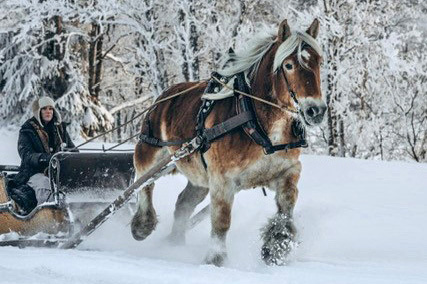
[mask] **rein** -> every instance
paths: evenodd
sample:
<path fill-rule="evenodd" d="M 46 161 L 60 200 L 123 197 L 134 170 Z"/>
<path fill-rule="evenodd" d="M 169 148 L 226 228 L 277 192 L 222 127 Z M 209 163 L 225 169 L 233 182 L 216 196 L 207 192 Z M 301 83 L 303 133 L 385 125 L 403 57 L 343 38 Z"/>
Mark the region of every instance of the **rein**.
<path fill-rule="evenodd" d="M 212 76 L 213 79 L 224 87 L 234 92 L 250 98 L 261 102 L 277 108 L 284 112 L 287 111 L 293 113 L 299 113 L 299 106 L 295 96 L 295 94 L 290 88 L 290 86 L 287 81 L 285 76 L 285 78 L 288 87 L 288 91 L 290 91 L 292 97 L 297 106 L 297 109 L 281 106 L 270 101 L 265 100 L 256 96 L 251 95 L 245 92 L 231 88 L 223 82 L 216 77 Z"/>
<path fill-rule="evenodd" d="M 105 136 L 105 135 L 114 131 L 130 123 L 140 117 L 148 111 L 153 109 L 159 104 L 170 99 L 174 98 L 194 89 L 195 89 L 204 83 L 206 81 L 202 81 L 197 84 L 193 86 L 175 94 L 154 102 L 153 104 L 131 119 L 120 125 L 116 127 L 102 133 L 80 144 L 73 148 L 69 149 L 66 150 L 71 151 L 73 151 L 89 143 L 98 138 Z M 128 138 L 122 142 L 115 145 L 107 149 L 103 149 L 103 153 L 111 150 L 119 146 L 140 135 L 140 133 L 138 133 Z M 149 98 L 148 99 L 144 101 L 144 102 L 148 100 Z"/>
<path fill-rule="evenodd" d="M 300 106 L 295 93 L 292 89 L 289 83 L 284 70 L 282 66 L 281 71 L 282 69 L 282 74 L 285 80 L 287 87 L 288 91 L 296 106 L 297 111 L 295 112 L 300 113 Z"/>

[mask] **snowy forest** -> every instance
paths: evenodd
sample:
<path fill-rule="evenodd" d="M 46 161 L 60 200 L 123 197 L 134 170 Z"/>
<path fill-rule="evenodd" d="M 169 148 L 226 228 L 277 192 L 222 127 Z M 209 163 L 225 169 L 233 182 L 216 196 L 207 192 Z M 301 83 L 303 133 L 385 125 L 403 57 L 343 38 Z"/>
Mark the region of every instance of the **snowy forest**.
<path fill-rule="evenodd" d="M 319 44 L 323 47 L 322 84 L 323 94 L 328 106 L 328 113 L 321 127 L 309 128 L 309 153 L 367 159 L 427 162 L 427 17 L 427 3 L 422 0 L 313 0 L 303 1 L 245 0 L 219 1 L 171 0 L 0 0 L 0 127 L 17 128 L 31 116 L 31 104 L 37 96 L 47 95 L 54 98 L 73 137 L 87 139 L 134 118 L 165 89 L 177 82 L 208 79 L 211 73 L 220 67 L 221 59 L 230 47 L 240 50 L 245 48 L 245 42 L 261 29 L 274 28 L 286 17 L 292 28 L 305 30 L 315 17 L 320 20 Z M 141 119 L 136 119 L 132 123 L 114 131 L 105 140 L 111 142 L 120 142 L 138 133 Z"/>

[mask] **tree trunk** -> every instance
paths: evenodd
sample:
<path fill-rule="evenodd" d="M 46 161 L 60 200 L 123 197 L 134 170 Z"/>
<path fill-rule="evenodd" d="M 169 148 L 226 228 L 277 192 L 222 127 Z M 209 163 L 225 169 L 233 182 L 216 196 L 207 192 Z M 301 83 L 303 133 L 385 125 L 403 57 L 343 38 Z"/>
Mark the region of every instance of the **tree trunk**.
<path fill-rule="evenodd" d="M 61 16 L 54 16 L 51 20 L 55 26 L 55 30 L 46 32 L 45 40 L 50 40 L 44 48 L 42 53 L 50 60 L 55 60 L 59 62 L 63 60 L 64 58 L 65 43 L 61 36 L 63 33 L 63 20 Z M 57 73 L 53 75 L 52 80 L 47 80 L 44 84 L 44 89 L 55 99 L 60 98 L 66 91 L 68 87 L 66 69 L 65 65 L 58 68 Z M 55 36 L 59 36 L 60 40 L 59 42 L 56 40 L 52 40 Z"/>
<path fill-rule="evenodd" d="M 184 43 L 181 47 L 181 54 L 183 58 L 183 61 L 181 67 L 183 76 L 184 76 L 185 81 L 189 81 L 190 80 L 189 67 L 188 61 L 187 52 L 185 44 Z M 181 24 L 185 25 L 185 14 L 183 10 L 181 8 L 178 13 L 179 15 L 179 20 Z M 185 39 L 181 34 L 181 40 L 185 41 Z"/>
<path fill-rule="evenodd" d="M 166 68 L 164 68 L 165 64 L 165 61 L 164 54 L 163 50 L 155 50 L 156 60 L 156 66 L 159 75 L 157 79 L 157 86 L 158 84 L 157 90 L 158 96 L 164 90 L 168 87 L 169 83 L 168 81 L 168 77 Z"/>
<path fill-rule="evenodd" d="M 381 129 L 379 132 L 379 143 L 381 160 L 384 160 L 384 148 L 383 143 L 384 145 L 383 139 L 383 135 Z"/>
<path fill-rule="evenodd" d="M 195 12 L 193 0 L 189 0 L 189 10 L 190 16 L 185 13 L 183 9 L 180 9 L 178 13 L 179 17 L 179 21 L 182 26 L 186 28 L 188 20 L 189 30 L 188 40 L 189 44 L 188 46 L 185 44 L 187 42 L 186 35 L 182 33 L 180 36 L 182 41 L 185 42 L 181 46 L 181 54 L 183 58 L 183 62 L 181 67 L 183 76 L 186 81 L 195 81 L 199 80 L 199 58 L 197 54 L 199 50 L 198 43 L 199 36 L 198 33 L 197 28 L 191 16 L 195 16 Z"/>
<path fill-rule="evenodd" d="M 137 94 L 141 96 L 148 96 L 144 87 L 144 81 L 148 76 L 148 81 L 151 82 L 152 86 L 151 92 L 158 96 L 162 93 L 162 91 L 168 87 L 169 83 L 167 69 L 167 64 L 165 60 L 164 48 L 159 48 L 154 44 L 159 42 L 158 36 L 161 32 L 162 27 L 159 23 L 158 18 L 158 11 L 155 9 L 161 9 L 154 6 L 145 11 L 145 30 L 141 35 L 137 37 L 135 42 L 138 49 L 142 49 L 145 53 L 155 57 L 154 62 L 147 62 L 137 63 L 136 69 L 141 71 L 135 82 L 136 90 Z M 149 2 L 145 4 L 149 7 Z"/>
<path fill-rule="evenodd" d="M 237 22 L 233 29 L 232 36 L 232 48 L 235 49 L 236 39 L 237 36 L 241 25 L 243 24 L 244 15 L 246 14 L 246 5 L 245 0 L 240 0 L 239 3 L 239 14 Z"/>
<path fill-rule="evenodd" d="M 330 66 L 327 76 L 327 86 L 326 101 L 328 108 L 327 124 L 328 130 L 328 152 L 330 156 L 337 156 L 339 152 L 338 145 L 339 134 L 338 133 L 338 115 L 335 109 L 335 105 L 337 97 L 335 83 L 334 78 L 337 72 L 337 49 L 338 39 L 335 37 L 333 37 L 328 39 L 327 45 L 328 55 L 326 58 L 328 58 L 327 66 Z M 331 16 L 331 5 L 330 1 L 323 0 L 325 15 Z M 334 17 L 336 20 L 337 16 L 335 13 Z"/>
<path fill-rule="evenodd" d="M 340 115 L 338 119 L 339 119 L 339 123 L 338 121 L 339 127 L 339 156 L 341 157 L 345 157 L 346 155 L 345 137 L 345 132 L 344 125 L 343 116 Z"/>
<path fill-rule="evenodd" d="M 121 118 L 121 111 L 119 111 L 118 113 L 117 111 L 116 120 L 115 118 L 116 123 L 116 127 L 120 125 L 122 123 Z M 122 141 L 122 135 L 121 130 L 123 130 L 119 127 L 117 130 L 117 139 L 120 144 Z"/>
<path fill-rule="evenodd" d="M 216 70 L 222 67 L 218 64 L 221 58 L 221 53 L 216 49 L 212 48 L 210 52 L 211 59 L 211 63 L 210 61 L 211 66 L 210 70 Z M 218 34 L 220 34 L 220 32 L 218 24 L 218 3 L 219 2 L 215 1 L 215 8 L 212 10 L 211 15 L 211 25 L 214 26 L 217 33 Z"/>
<path fill-rule="evenodd" d="M 328 151 L 329 155 L 333 156 L 337 156 L 339 154 L 338 143 L 339 139 L 338 126 L 338 114 L 336 113 L 335 106 L 337 94 L 336 93 L 336 88 L 334 84 L 334 78 L 337 70 L 336 61 L 330 59 L 328 63 L 331 67 L 328 75 L 327 76 L 327 86 L 326 101 L 328 108 L 327 124 L 328 128 Z M 331 39 L 333 40 L 329 40 L 329 48 L 336 51 L 334 48 L 335 44 L 335 40 Z"/>
<path fill-rule="evenodd" d="M 427 129 L 424 133 L 422 141 L 420 147 L 420 159 L 425 162 L 427 161 Z"/>
<path fill-rule="evenodd" d="M 88 81 L 89 92 L 91 99 L 94 103 L 98 103 L 99 101 L 100 85 L 103 59 L 102 55 L 103 35 L 101 35 L 100 26 L 93 22 L 89 36 L 90 34 L 91 41 L 89 45 L 89 50 L 88 54 L 89 64 L 88 70 L 89 82 Z"/>
<path fill-rule="evenodd" d="M 327 119 L 328 131 L 329 136 L 328 139 L 328 152 L 330 156 L 337 156 L 339 151 L 338 150 L 338 118 L 333 105 L 330 101 L 327 100 L 328 108 L 328 115 Z"/>
<path fill-rule="evenodd" d="M 193 20 L 191 20 L 190 25 L 190 41 L 193 57 L 191 64 L 191 74 L 192 72 L 191 80 L 198 81 L 200 76 L 199 59 L 198 55 L 196 55 L 199 50 L 198 43 L 199 36 L 197 30 L 196 26 Z M 190 4 L 190 12 L 193 16 L 195 15 L 195 11 L 194 6 L 193 4 Z"/>

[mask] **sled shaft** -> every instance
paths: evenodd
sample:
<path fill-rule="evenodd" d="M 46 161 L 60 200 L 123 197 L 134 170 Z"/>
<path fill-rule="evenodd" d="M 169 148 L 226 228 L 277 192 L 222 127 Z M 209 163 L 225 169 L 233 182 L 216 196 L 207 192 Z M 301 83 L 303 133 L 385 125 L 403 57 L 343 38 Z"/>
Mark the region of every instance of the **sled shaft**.
<path fill-rule="evenodd" d="M 189 221 L 188 225 L 188 229 L 190 230 L 192 229 L 200 223 L 207 218 L 210 213 L 210 206 L 209 204 L 207 205 L 193 216 Z"/>

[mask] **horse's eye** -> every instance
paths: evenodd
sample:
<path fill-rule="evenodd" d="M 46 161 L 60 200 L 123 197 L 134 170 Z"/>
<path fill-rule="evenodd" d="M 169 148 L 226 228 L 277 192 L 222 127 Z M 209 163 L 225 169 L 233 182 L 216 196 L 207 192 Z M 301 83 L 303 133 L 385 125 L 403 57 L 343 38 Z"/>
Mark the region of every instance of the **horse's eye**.
<path fill-rule="evenodd" d="M 289 63 L 287 63 L 286 65 L 285 63 L 285 68 L 288 70 L 292 70 L 293 69 L 293 65 Z"/>

